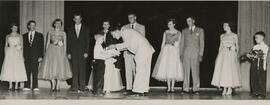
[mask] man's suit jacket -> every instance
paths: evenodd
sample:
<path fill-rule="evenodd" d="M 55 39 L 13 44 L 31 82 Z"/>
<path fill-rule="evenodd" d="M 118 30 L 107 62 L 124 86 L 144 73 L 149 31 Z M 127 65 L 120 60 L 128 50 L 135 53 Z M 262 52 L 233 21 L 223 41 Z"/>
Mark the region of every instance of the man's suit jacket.
<path fill-rule="evenodd" d="M 82 23 L 82 25 L 79 33 L 79 37 L 78 38 L 75 30 L 75 26 L 72 27 L 68 29 L 67 36 L 67 54 L 71 54 L 71 56 L 78 56 L 83 57 L 84 53 L 89 53 L 90 39 L 90 31 L 88 27 L 83 25 Z"/>
<path fill-rule="evenodd" d="M 44 47 L 44 39 L 43 34 L 39 33 L 40 32 L 35 31 L 35 34 L 33 39 L 32 46 L 29 46 L 32 44 L 30 44 L 28 32 L 24 34 L 23 35 L 23 53 L 25 60 L 38 60 L 36 59 L 41 58 L 43 57 Z"/>
<path fill-rule="evenodd" d="M 199 27 L 195 27 L 195 29 L 191 32 L 192 31 L 188 28 L 183 29 L 182 31 L 181 46 L 181 55 L 185 57 L 194 58 L 198 58 L 199 56 L 203 56 L 204 50 L 204 31 L 203 29 Z"/>
<path fill-rule="evenodd" d="M 141 24 L 138 23 L 137 22 L 134 28 L 134 30 L 135 30 L 139 32 L 144 36 L 145 36 L 145 26 Z M 124 29 L 132 29 L 131 24 L 126 24 L 128 25 L 125 25 L 121 28 Z"/>

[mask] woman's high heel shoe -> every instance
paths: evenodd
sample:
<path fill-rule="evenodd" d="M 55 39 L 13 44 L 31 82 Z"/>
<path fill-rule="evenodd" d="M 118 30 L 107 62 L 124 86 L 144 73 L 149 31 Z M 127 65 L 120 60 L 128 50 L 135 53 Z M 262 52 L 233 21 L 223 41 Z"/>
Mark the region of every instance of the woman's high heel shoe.
<path fill-rule="evenodd" d="M 175 93 L 174 89 L 171 89 L 171 93 Z"/>
<path fill-rule="evenodd" d="M 11 92 L 12 90 L 12 88 L 10 88 L 9 87 L 8 92 Z"/>
<path fill-rule="evenodd" d="M 170 93 L 171 92 L 170 89 L 167 89 L 166 93 Z"/>
<path fill-rule="evenodd" d="M 233 89 L 229 88 L 226 94 L 229 95 L 231 95 L 232 94 L 232 90 Z"/>
<path fill-rule="evenodd" d="M 222 93 L 222 95 L 226 95 L 226 90 L 224 89 Z"/>

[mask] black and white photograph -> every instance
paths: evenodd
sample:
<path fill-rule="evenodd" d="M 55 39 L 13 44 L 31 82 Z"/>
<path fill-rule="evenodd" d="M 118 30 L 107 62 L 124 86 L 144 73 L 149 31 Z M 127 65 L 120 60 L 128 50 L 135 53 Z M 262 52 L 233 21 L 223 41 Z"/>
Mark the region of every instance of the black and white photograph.
<path fill-rule="evenodd" d="M 217 1 L 213 0 L 207 1 L 197 0 L 193 1 L 179 0 L 174 1 L 142 0 L 137 1 L 131 0 L 13 0 L 0 0 L 0 105 L 44 104 L 69 104 L 73 105 L 107 104 L 166 104 L 170 105 L 193 104 L 219 104 L 270 104 L 270 74 L 269 70 L 270 64 L 269 50 L 270 42 L 270 1 L 265 0 L 261 1 Z"/>

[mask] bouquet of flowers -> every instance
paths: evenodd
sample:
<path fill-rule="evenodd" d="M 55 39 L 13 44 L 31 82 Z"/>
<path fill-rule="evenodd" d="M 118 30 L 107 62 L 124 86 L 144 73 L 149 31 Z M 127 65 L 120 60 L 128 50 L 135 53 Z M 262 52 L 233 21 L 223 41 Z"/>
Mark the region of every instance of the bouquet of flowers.
<path fill-rule="evenodd" d="M 240 57 L 240 61 L 248 61 L 246 60 L 254 61 L 256 59 L 263 59 L 264 54 L 262 50 L 251 50 L 250 52 L 246 53 Z"/>
<path fill-rule="evenodd" d="M 175 42 L 178 41 L 179 37 L 177 34 L 169 34 L 166 40 L 165 44 L 169 44 L 174 45 Z"/>
<path fill-rule="evenodd" d="M 57 45 L 61 47 L 62 45 L 63 47 L 63 41 L 61 40 L 59 40 L 57 44 Z"/>
<path fill-rule="evenodd" d="M 112 57 L 119 56 L 120 54 L 120 52 L 114 49 L 110 49 L 109 51 L 108 49 L 106 50 L 108 54 Z"/>
<path fill-rule="evenodd" d="M 254 61 L 252 60 L 259 59 L 263 59 L 264 54 L 262 50 L 253 50 L 247 54 L 247 56 L 250 60 Z"/>

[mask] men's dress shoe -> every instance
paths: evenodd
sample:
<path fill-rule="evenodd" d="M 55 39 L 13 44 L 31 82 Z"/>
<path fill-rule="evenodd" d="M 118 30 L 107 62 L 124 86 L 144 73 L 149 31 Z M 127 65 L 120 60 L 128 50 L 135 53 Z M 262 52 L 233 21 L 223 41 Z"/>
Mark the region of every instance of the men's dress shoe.
<path fill-rule="evenodd" d="M 23 91 L 30 91 L 32 89 L 28 88 L 23 88 Z"/>
<path fill-rule="evenodd" d="M 83 89 L 78 90 L 81 92 L 85 92 L 87 90 Z"/>
<path fill-rule="evenodd" d="M 78 93 L 79 90 L 71 90 L 68 92 L 73 93 Z"/>
<path fill-rule="evenodd" d="M 145 96 L 149 94 L 149 92 L 145 92 L 143 93 Z"/>
<path fill-rule="evenodd" d="M 84 91 L 88 91 L 87 92 L 91 90 L 87 88 L 85 88 Z"/>
<path fill-rule="evenodd" d="M 265 98 L 267 96 L 265 95 L 261 95 L 262 98 Z"/>
<path fill-rule="evenodd" d="M 52 88 L 50 88 L 50 92 L 54 92 L 54 89 Z M 69 93 L 71 90 L 68 90 Z"/>
<path fill-rule="evenodd" d="M 41 89 L 37 88 L 34 88 L 33 91 L 39 91 Z"/>
<path fill-rule="evenodd" d="M 267 96 L 263 95 L 258 95 L 257 97 L 260 99 L 263 99 Z"/>
<path fill-rule="evenodd" d="M 182 91 L 181 94 L 188 94 L 190 92 L 186 91 Z"/>
<path fill-rule="evenodd" d="M 83 93 L 83 91 L 79 90 L 77 90 L 77 93 Z"/>
<path fill-rule="evenodd" d="M 122 94 L 127 95 L 132 93 L 132 90 L 127 90 Z"/>
<path fill-rule="evenodd" d="M 132 92 L 134 93 L 130 94 L 130 96 L 134 96 L 136 97 L 143 96 L 147 96 L 143 93 Z"/>
<path fill-rule="evenodd" d="M 7 90 L 9 91 L 7 92 L 12 92 L 13 89 L 11 88 Z"/>
<path fill-rule="evenodd" d="M 165 93 L 171 93 L 170 89 L 169 89 L 165 91 L 167 92 Z"/>
<path fill-rule="evenodd" d="M 15 92 L 17 92 L 21 90 L 18 88 L 13 90 L 15 90 Z"/>
<path fill-rule="evenodd" d="M 199 93 L 200 95 L 199 91 L 194 91 L 193 93 L 198 95 Z"/>

